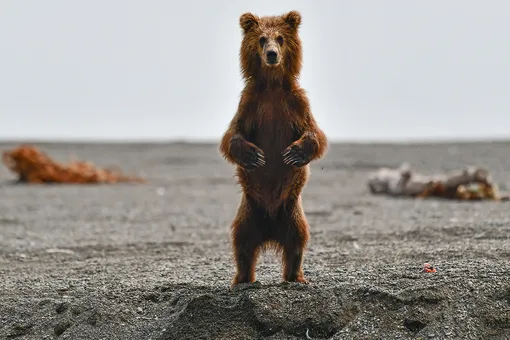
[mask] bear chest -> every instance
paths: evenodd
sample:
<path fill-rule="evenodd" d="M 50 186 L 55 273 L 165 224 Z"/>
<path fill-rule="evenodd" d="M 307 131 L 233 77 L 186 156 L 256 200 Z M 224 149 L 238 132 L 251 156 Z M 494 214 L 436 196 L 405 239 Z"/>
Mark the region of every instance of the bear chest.
<path fill-rule="evenodd" d="M 278 105 L 271 106 L 266 104 L 259 107 L 256 124 L 255 124 L 253 132 L 253 142 L 264 151 L 266 158 L 273 159 L 277 159 L 281 158 L 281 152 L 298 138 L 294 123 L 292 118 L 292 114 L 285 108 Z"/>

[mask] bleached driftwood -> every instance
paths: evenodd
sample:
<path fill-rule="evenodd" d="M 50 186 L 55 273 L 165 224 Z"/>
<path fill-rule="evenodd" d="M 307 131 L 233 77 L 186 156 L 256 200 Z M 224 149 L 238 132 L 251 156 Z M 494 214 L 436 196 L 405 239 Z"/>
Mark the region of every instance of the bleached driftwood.
<path fill-rule="evenodd" d="M 375 172 L 370 174 L 368 180 L 368 187 L 372 194 L 413 197 L 423 198 L 432 196 L 451 199 L 466 200 L 479 200 L 483 199 L 494 200 L 507 200 L 509 196 L 500 196 L 497 186 L 492 180 L 488 171 L 484 168 L 469 166 L 463 169 L 448 173 L 429 176 L 414 172 L 410 168 L 409 163 L 404 163 L 400 167 L 395 169 L 389 168 L 382 168 Z"/>

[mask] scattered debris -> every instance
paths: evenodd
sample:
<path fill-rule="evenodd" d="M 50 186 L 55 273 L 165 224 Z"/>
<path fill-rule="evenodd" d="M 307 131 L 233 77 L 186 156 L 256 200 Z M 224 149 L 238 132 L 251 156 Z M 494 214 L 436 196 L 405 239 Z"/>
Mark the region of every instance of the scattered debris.
<path fill-rule="evenodd" d="M 437 271 L 435 267 L 428 263 L 425 263 L 424 265 L 423 272 L 430 273 L 436 273 Z"/>
<path fill-rule="evenodd" d="M 55 248 L 49 248 L 51 249 L 47 249 L 46 252 L 51 254 L 55 253 L 68 254 L 72 255 L 76 253 L 75 252 L 69 249 Z"/>
<path fill-rule="evenodd" d="M 370 174 L 368 181 L 368 186 L 372 194 L 379 194 L 393 196 L 402 196 L 422 198 L 431 197 L 436 197 L 448 199 L 465 200 L 486 200 L 505 201 L 510 199 L 509 195 L 500 196 L 497 185 L 492 180 L 487 170 L 483 168 L 475 167 L 467 167 L 461 170 L 445 174 L 438 174 L 429 176 L 413 172 L 410 168 L 408 163 L 404 163 L 398 169 L 385 168 L 381 168 L 377 171 Z"/>
<path fill-rule="evenodd" d="M 97 167 L 90 162 L 84 161 L 72 161 L 67 164 L 60 164 L 52 159 L 43 152 L 32 146 L 28 145 L 23 145 L 13 150 L 4 152 L 2 157 L 4 165 L 11 171 L 17 174 L 19 182 L 32 183 L 55 183 L 78 184 L 113 183 L 125 182 L 142 183 L 146 182 L 143 178 L 124 175 L 120 170 L 104 169 Z"/>

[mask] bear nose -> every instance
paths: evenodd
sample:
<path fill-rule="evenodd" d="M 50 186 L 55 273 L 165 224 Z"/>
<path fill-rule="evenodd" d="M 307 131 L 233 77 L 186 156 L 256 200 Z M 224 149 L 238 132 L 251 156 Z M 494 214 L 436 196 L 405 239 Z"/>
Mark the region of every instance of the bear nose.
<path fill-rule="evenodd" d="M 268 62 L 268 63 L 273 64 L 275 64 L 277 61 L 277 55 L 276 51 L 270 50 L 272 51 L 268 51 L 266 54 Z"/>

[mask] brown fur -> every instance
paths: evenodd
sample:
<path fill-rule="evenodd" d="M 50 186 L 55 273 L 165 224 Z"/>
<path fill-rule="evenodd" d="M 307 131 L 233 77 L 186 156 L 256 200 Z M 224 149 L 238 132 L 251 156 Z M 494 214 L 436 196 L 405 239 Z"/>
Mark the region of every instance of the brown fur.
<path fill-rule="evenodd" d="M 245 84 L 237 111 L 221 141 L 220 150 L 227 161 L 236 165 L 236 174 L 243 190 L 243 196 L 232 226 L 232 242 L 237 269 L 233 284 L 254 282 L 256 262 L 260 249 L 269 247 L 282 252 L 283 270 L 283 280 L 306 283 L 301 266 L 303 255 L 309 236 L 309 226 L 304 214 L 301 201 L 301 192 L 309 176 L 309 163 L 323 156 L 327 148 L 327 139 L 313 117 L 307 96 L 296 80 L 301 70 L 302 56 L 301 43 L 298 32 L 302 17 L 298 12 L 292 11 L 282 16 L 258 17 L 250 13 L 241 14 L 240 21 L 243 37 L 240 55 L 242 72 Z M 274 64 L 269 64 L 268 50 L 277 55 Z"/>

